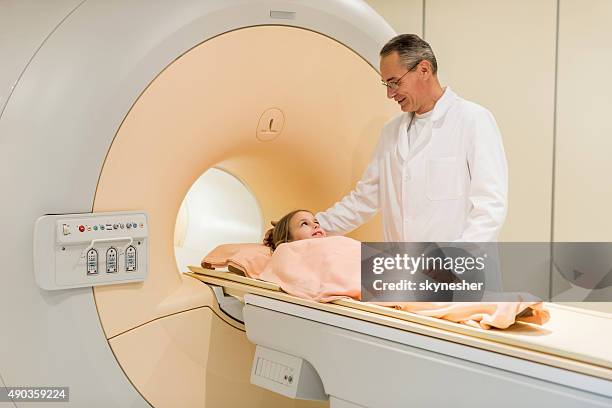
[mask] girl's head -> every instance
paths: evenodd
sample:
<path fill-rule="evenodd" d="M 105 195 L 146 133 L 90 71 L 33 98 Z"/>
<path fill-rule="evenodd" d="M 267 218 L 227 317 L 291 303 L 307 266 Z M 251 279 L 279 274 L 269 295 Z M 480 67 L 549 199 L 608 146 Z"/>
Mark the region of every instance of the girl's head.
<path fill-rule="evenodd" d="M 325 231 L 320 227 L 318 222 L 310 211 L 302 210 L 296 210 L 289 213 L 276 222 L 275 227 L 267 231 L 264 240 L 264 244 L 268 246 L 273 250 L 282 243 L 312 238 L 321 238 L 327 235 Z"/>

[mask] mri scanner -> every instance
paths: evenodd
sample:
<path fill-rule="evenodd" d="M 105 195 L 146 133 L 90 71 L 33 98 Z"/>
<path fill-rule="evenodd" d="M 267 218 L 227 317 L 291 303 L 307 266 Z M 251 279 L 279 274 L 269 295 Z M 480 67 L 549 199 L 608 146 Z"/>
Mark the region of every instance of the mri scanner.
<path fill-rule="evenodd" d="M 552 321 L 542 329 L 523 325 L 507 332 L 486 332 L 428 319 L 385 313 L 351 302 L 319 305 L 290 297 L 275 288 L 205 270 L 177 270 L 173 241 L 179 207 L 191 185 L 209 168 L 220 168 L 242 181 L 258 201 L 266 221 L 294 208 L 323 209 L 351 188 L 368 161 L 381 125 L 397 111 L 378 83 L 378 50 L 394 33 L 381 17 L 362 1 L 335 0 L 295 1 L 200 0 L 160 1 L 57 0 L 52 2 L 8 1 L 1 5 L 0 26 L 10 41 L 1 42 L 0 127 L 2 262 L 0 361 L 0 386 L 70 386 L 70 402 L 51 406 L 148 407 L 278 407 L 511 406 L 612 407 L 611 319 L 604 314 L 551 305 Z M 46 270 L 34 257 L 35 221 L 45 215 L 92 216 L 127 212 L 147 214 L 148 273 L 136 282 L 108 285 L 98 281 L 87 287 L 42 289 L 35 280 L 34 265 L 44 274 Z M 379 240 L 376 225 L 362 229 L 362 239 Z M 20 401 L 10 406 L 31 406 Z"/>

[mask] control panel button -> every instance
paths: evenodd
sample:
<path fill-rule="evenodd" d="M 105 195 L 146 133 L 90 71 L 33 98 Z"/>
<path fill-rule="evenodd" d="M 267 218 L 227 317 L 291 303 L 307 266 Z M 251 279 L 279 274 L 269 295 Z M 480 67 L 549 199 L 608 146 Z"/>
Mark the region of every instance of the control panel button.
<path fill-rule="evenodd" d="M 80 232 L 84 232 L 85 230 L 85 226 L 81 225 L 80 224 L 78 228 Z"/>
<path fill-rule="evenodd" d="M 116 249 L 117 248 L 111 247 L 107 250 L 106 255 L 106 272 L 109 273 L 116 273 L 118 270 L 117 266 L 118 262 L 118 253 Z"/>
<path fill-rule="evenodd" d="M 62 226 L 63 234 L 64 236 L 69 235 L 70 235 L 70 231 L 69 226 L 68 224 L 63 224 Z"/>
<path fill-rule="evenodd" d="M 136 271 L 137 267 L 137 251 L 135 247 L 131 245 L 126 249 L 125 254 L 125 266 L 126 272 L 131 272 Z"/>
<path fill-rule="evenodd" d="M 94 275 L 98 274 L 98 251 L 92 248 L 87 251 L 86 259 L 86 263 L 87 275 Z"/>

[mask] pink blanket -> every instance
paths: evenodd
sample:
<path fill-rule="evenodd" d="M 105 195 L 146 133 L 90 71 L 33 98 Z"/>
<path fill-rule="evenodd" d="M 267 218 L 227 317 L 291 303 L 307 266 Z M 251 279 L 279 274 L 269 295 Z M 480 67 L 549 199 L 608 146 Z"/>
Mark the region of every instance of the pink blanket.
<path fill-rule="evenodd" d="M 202 263 L 208 266 L 225 264 L 244 266 L 241 268 L 250 277 L 278 284 L 285 292 L 298 297 L 323 302 L 328 302 L 342 298 L 361 299 L 361 246 L 360 242 L 346 237 L 337 236 L 324 238 L 302 240 L 280 245 L 270 257 L 268 249 L 262 246 L 247 246 L 243 252 L 237 245 L 226 245 L 218 247 L 205 257 Z M 485 329 L 494 328 L 506 328 L 518 321 L 542 324 L 549 320 L 549 314 L 540 302 L 395 302 L 378 304 L 426 316 L 434 317 Z"/>
<path fill-rule="evenodd" d="M 349 297 L 357 300 L 361 299 L 360 253 L 361 247 L 359 241 L 340 236 L 332 237 L 300 240 L 289 243 L 281 244 L 274 252 L 269 263 L 263 270 L 249 272 L 249 276 L 278 284 L 283 290 L 292 295 L 321 302 L 328 302 L 341 298 Z"/>

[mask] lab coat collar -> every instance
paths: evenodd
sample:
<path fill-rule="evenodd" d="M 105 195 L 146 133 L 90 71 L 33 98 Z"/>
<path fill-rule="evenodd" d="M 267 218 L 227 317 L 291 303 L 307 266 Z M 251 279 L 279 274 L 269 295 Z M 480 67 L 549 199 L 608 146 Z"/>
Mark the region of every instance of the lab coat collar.
<path fill-rule="evenodd" d="M 436 122 L 443 118 L 452 104 L 453 104 L 457 97 L 456 93 L 451 90 L 449 86 L 446 86 L 444 92 L 442 96 L 436 103 L 433 110 L 432 117 L 432 122 Z"/>
<path fill-rule="evenodd" d="M 443 94 L 434 106 L 431 121 L 433 126 L 438 121 L 444 118 L 445 115 L 457 98 L 457 94 L 453 92 L 449 86 L 446 86 Z M 406 156 L 403 149 L 399 149 L 399 155 L 403 161 L 407 160 L 413 157 L 422 150 L 425 145 L 430 141 L 432 129 L 426 136 L 426 138 L 413 150 Z M 399 133 L 400 137 L 407 137 L 407 131 L 414 117 L 414 112 L 409 112 L 404 115 L 400 124 Z"/>
<path fill-rule="evenodd" d="M 442 119 L 450 108 L 457 98 L 457 94 L 448 86 L 446 86 L 443 94 L 439 100 L 435 103 L 431 119 L 433 123 L 434 123 Z M 400 126 L 401 127 L 401 131 L 406 132 L 406 130 L 414 116 L 414 112 L 407 112 L 402 119 Z"/>

